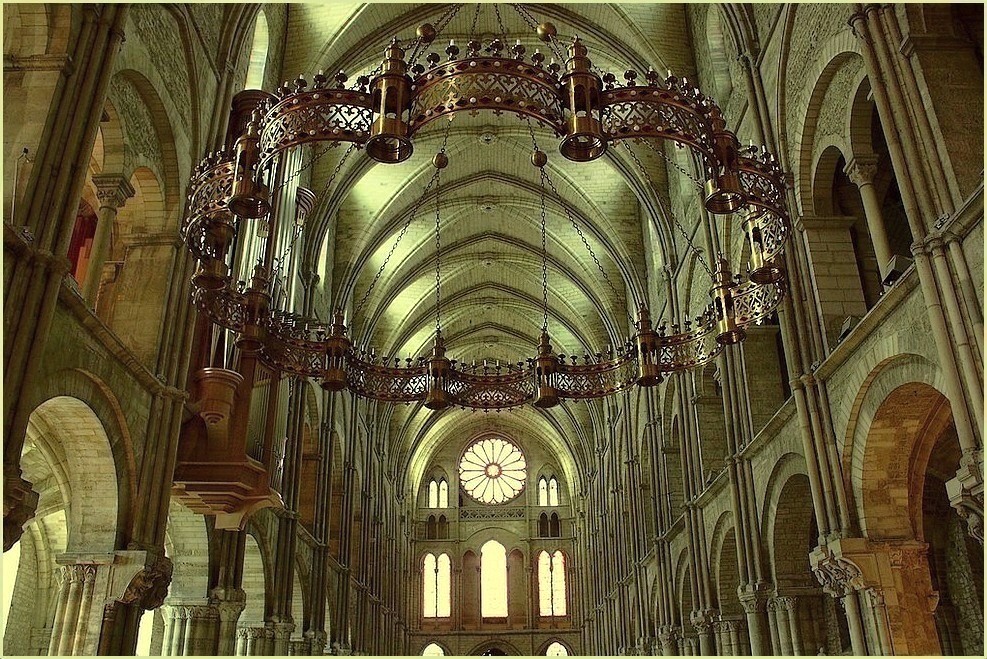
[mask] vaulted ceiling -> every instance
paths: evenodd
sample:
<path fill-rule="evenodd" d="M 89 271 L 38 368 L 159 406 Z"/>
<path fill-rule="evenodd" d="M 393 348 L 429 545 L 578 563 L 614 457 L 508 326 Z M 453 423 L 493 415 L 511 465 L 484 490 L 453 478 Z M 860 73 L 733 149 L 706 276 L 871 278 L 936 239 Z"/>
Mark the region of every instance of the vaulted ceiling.
<path fill-rule="evenodd" d="M 538 169 L 531 165 L 532 136 L 527 123 L 514 115 L 463 115 L 430 123 L 415 136 L 415 155 L 400 165 L 374 165 L 362 151 L 351 155 L 326 193 L 307 233 L 306 258 L 327 287 L 332 304 L 344 307 L 353 338 L 383 354 L 402 356 L 428 354 L 435 328 L 435 220 L 437 200 L 441 224 L 441 324 L 451 358 L 514 362 L 534 355 L 542 323 L 541 189 Z M 559 192 L 557 199 L 548 189 L 547 235 L 549 328 L 557 353 L 593 353 L 627 338 L 635 306 L 648 300 L 646 255 L 656 252 L 663 263 L 674 259 L 666 244 L 645 244 L 653 235 L 668 236 L 670 231 L 655 196 L 668 194 L 645 183 L 622 149 L 612 148 L 605 157 L 590 163 L 569 163 L 558 152 L 558 137 L 535 125 L 534 139 L 549 156 L 548 172 Z M 345 70 L 351 79 L 378 66 L 385 44 L 393 36 L 409 39 L 422 22 L 436 22 L 450 5 L 336 4 L 290 6 L 283 74 L 290 79 L 298 72 Z M 539 21 L 553 21 L 563 45 L 576 34 L 588 44 L 595 67 L 621 75 L 626 68 L 668 70 L 691 76 L 693 67 L 684 7 L 675 5 L 534 4 L 524 6 Z M 496 424 L 534 428 L 560 454 L 577 460 L 573 444 L 592 422 L 592 405 L 566 405 L 548 412 L 529 409 L 507 415 L 471 415 L 454 409 L 439 415 L 417 407 L 397 408 L 391 419 L 392 436 L 400 436 L 402 460 L 422 462 L 441 438 Z M 463 45 L 471 34 L 484 41 L 501 34 L 550 54 L 510 4 L 465 4 L 441 33 L 433 49 L 440 53 L 451 37 Z M 395 243 L 434 170 L 430 161 L 446 138 L 449 167 L 442 171 L 438 199 L 431 191 L 397 247 Z M 318 193 L 338 164 L 341 148 L 315 163 L 311 187 Z M 642 154 L 660 188 L 666 184 L 664 165 L 652 154 Z M 392 247 L 394 251 L 370 294 L 365 295 Z"/>

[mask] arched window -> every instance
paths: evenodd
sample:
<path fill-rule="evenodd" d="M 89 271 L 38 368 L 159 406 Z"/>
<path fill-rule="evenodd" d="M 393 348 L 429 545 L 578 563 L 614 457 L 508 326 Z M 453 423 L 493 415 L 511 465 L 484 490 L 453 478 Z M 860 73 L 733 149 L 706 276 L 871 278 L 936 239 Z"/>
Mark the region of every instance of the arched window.
<path fill-rule="evenodd" d="M 424 557 L 423 572 L 423 617 L 427 618 L 442 617 L 449 617 L 451 608 L 451 562 L 448 554 L 442 554 L 437 558 L 430 553 Z"/>
<path fill-rule="evenodd" d="M 494 540 L 490 540 L 481 547 L 480 565 L 481 569 L 481 616 L 485 618 L 506 618 L 508 614 L 507 569 L 507 559 L 505 546 Z"/>
<path fill-rule="evenodd" d="M 431 643 L 423 649 L 421 656 L 444 656 L 444 651 L 442 647 L 435 643 Z"/>
<path fill-rule="evenodd" d="M 438 508 L 439 506 L 438 484 L 435 480 L 431 480 L 428 486 L 428 499 L 427 504 L 428 508 Z"/>
<path fill-rule="evenodd" d="M 437 533 L 436 537 L 439 539 L 448 539 L 448 523 L 447 519 L 445 515 L 441 515 L 438 520 L 437 529 Z"/>
<path fill-rule="evenodd" d="M 564 557 L 561 551 L 556 551 L 550 557 L 547 551 L 541 551 L 538 558 L 539 614 L 544 617 L 559 616 L 566 616 L 566 590 Z"/>
<path fill-rule="evenodd" d="M 557 538 L 561 538 L 562 534 L 561 529 L 561 521 L 557 513 L 553 512 L 549 520 L 549 537 Z"/>
<path fill-rule="evenodd" d="M 540 477 L 538 485 L 538 506 L 548 506 L 548 489 L 547 482 L 545 477 Z"/>
<path fill-rule="evenodd" d="M 524 488 L 526 476 L 526 461 L 520 449 L 508 440 L 498 437 L 486 437 L 472 443 L 465 451 L 460 461 L 460 481 L 465 492 L 478 502 L 486 504 L 501 504 L 516 498 Z"/>
<path fill-rule="evenodd" d="M 425 535 L 426 539 L 435 539 L 437 535 L 436 519 L 434 515 L 430 515 L 426 522 L 426 528 Z"/>
<path fill-rule="evenodd" d="M 449 508 L 448 485 L 445 479 L 441 479 L 439 483 L 438 507 L 443 508 Z"/>
<path fill-rule="evenodd" d="M 538 533 L 539 537 L 550 537 L 550 532 L 548 515 L 544 512 L 540 514 L 539 519 Z"/>
<path fill-rule="evenodd" d="M 268 24 L 264 11 L 260 11 L 256 20 L 245 85 L 245 89 L 261 89 L 263 85 L 267 61 L 269 41 Z"/>
<path fill-rule="evenodd" d="M 548 483 L 548 505 L 552 506 L 556 506 L 560 505 L 559 496 L 559 488 L 557 479 L 552 475 Z"/>
<path fill-rule="evenodd" d="M 546 656 L 568 656 L 569 653 L 566 647 L 560 643 L 556 641 L 549 645 L 546 651 Z"/>

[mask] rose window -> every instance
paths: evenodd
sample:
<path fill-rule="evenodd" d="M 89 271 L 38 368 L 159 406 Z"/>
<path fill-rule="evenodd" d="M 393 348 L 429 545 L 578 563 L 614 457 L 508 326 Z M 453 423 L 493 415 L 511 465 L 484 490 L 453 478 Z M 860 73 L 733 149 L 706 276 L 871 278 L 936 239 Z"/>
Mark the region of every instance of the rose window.
<path fill-rule="evenodd" d="M 512 443 L 502 438 L 485 438 L 470 445 L 465 452 L 460 463 L 460 480 L 466 493 L 478 502 L 489 504 L 500 504 L 514 499 L 523 490 L 526 476 L 526 461 L 520 449 Z"/>

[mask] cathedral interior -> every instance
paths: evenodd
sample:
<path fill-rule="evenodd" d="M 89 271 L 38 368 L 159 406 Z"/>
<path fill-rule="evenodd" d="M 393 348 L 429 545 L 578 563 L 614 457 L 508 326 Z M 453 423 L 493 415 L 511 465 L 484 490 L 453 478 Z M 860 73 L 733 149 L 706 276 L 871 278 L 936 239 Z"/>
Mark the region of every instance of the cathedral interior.
<path fill-rule="evenodd" d="M 4 423 L 3 655 L 984 655 L 983 4 L 525 4 L 333 4 L 3 4 Z"/>

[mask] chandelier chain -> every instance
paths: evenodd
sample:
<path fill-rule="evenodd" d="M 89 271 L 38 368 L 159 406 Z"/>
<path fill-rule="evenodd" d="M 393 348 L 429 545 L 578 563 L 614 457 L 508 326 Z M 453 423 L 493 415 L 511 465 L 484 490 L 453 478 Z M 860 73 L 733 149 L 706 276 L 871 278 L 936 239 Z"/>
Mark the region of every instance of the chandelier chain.
<path fill-rule="evenodd" d="M 545 177 L 552 190 L 553 196 L 562 209 L 570 223 L 577 233 L 581 241 L 584 246 L 599 270 L 604 281 L 617 299 L 621 299 L 621 295 L 616 288 L 582 230 L 576 221 L 574 216 L 562 198 L 551 177 L 546 173 Z"/>
<path fill-rule="evenodd" d="M 356 148 L 356 144 L 350 144 L 328 178 L 321 192 L 316 198 L 313 209 L 321 205 L 331 185 L 352 153 Z M 274 262 L 275 277 L 281 277 L 281 267 L 286 261 L 295 244 L 303 231 L 303 225 L 296 225 L 292 238 L 287 244 L 285 248 Z"/>
<path fill-rule="evenodd" d="M 319 160 L 329 152 L 330 150 L 339 146 L 339 142 L 330 142 L 318 153 L 314 156 L 304 165 L 285 179 L 285 180 L 269 194 L 272 198 L 285 188 L 288 184 L 314 165 Z"/>
<path fill-rule="evenodd" d="M 547 331 L 548 327 L 548 316 L 549 312 L 548 297 L 548 266 L 547 243 L 547 220 L 546 197 L 546 174 L 543 167 L 540 169 L 541 197 L 540 201 L 541 209 L 541 229 L 542 273 L 543 305 L 543 331 Z"/>
<path fill-rule="evenodd" d="M 498 26 L 503 43 L 506 48 L 507 42 L 507 32 L 499 7 L 499 3 L 494 3 L 493 5 Z"/>
<path fill-rule="evenodd" d="M 476 8 L 472 20 L 468 37 L 471 40 L 475 39 L 476 35 L 476 31 L 479 17 L 482 5 L 481 3 L 476 3 Z"/>
<path fill-rule="evenodd" d="M 355 308 L 355 310 L 364 306 L 386 268 L 390 260 L 424 203 L 430 190 L 437 180 L 440 170 L 436 168 L 425 187 L 413 206 L 409 215 L 389 250 L 384 261 L 381 265 L 368 288 Z M 451 124 L 451 120 L 446 129 L 440 151 L 444 153 L 447 147 Z"/>
<path fill-rule="evenodd" d="M 637 166 L 653 191 L 660 207 L 663 212 L 671 219 L 673 224 L 683 236 L 687 242 L 688 246 L 705 271 L 712 277 L 713 273 L 702 253 L 695 245 L 692 238 L 678 220 L 676 216 L 672 211 L 670 202 L 667 207 L 658 190 L 658 188 L 647 169 L 627 142 L 622 142 L 623 146 Z"/>
<path fill-rule="evenodd" d="M 703 182 L 694 177 L 688 170 L 672 159 L 665 153 L 663 149 L 656 146 L 647 140 L 643 140 L 648 148 L 659 155 L 664 161 L 672 166 L 682 174 L 688 178 L 698 190 L 703 190 Z"/>
<path fill-rule="evenodd" d="M 441 317 L 440 313 L 441 297 L 440 289 L 441 283 L 441 250 L 440 227 L 441 185 L 441 170 L 437 168 L 435 178 L 436 187 L 435 202 L 435 325 L 437 334 L 441 328 Z M 443 148 L 442 153 L 446 150 Z"/>
<path fill-rule="evenodd" d="M 549 37 L 548 45 L 556 57 L 559 58 L 559 63 L 564 65 L 567 58 L 564 49 L 558 39 L 554 34 Z M 537 29 L 538 22 L 531 14 L 527 8 L 520 3 L 511 3 L 515 10 L 523 18 L 530 28 Z"/>
<path fill-rule="evenodd" d="M 434 27 L 436 36 L 431 43 L 425 43 L 420 40 L 416 40 L 415 46 L 408 60 L 408 64 L 409 68 L 414 65 L 424 52 L 452 20 L 456 16 L 463 5 L 458 2 L 446 10 L 439 18 Z"/>
<path fill-rule="evenodd" d="M 436 170 L 425 187 L 420 197 L 413 207 L 408 217 L 395 240 L 393 242 L 386 256 L 384 261 L 379 268 L 367 290 L 355 308 L 361 308 L 366 302 L 387 266 L 396 249 L 402 240 L 425 200 L 425 198 L 438 176 L 438 170 Z"/>

